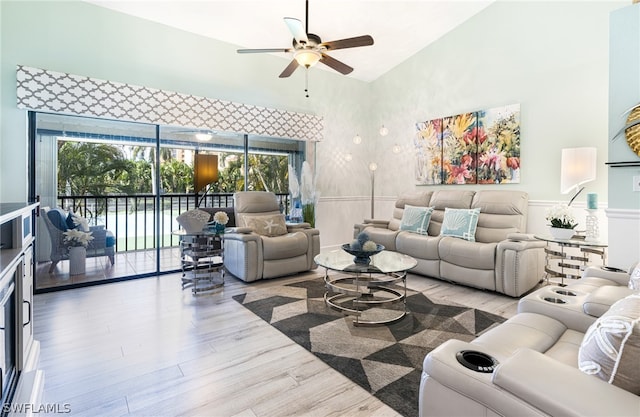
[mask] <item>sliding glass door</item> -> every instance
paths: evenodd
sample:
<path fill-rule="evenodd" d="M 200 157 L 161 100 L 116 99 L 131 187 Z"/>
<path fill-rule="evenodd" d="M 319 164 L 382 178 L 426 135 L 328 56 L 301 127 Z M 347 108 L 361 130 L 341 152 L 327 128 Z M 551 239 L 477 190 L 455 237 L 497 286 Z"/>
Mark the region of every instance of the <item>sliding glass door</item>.
<path fill-rule="evenodd" d="M 256 137 L 240 134 L 51 114 L 36 113 L 30 119 L 35 126 L 33 137 L 35 193 L 39 198 L 49 221 L 41 217 L 38 224 L 36 290 L 44 291 L 176 271 L 180 269 L 179 239 L 172 233 L 179 228 L 175 219 L 182 212 L 200 207 L 227 207 L 233 205 L 233 192 L 241 190 L 271 191 L 279 195 L 283 212 L 289 211 L 287 166 L 292 164 L 298 173 L 305 154 L 306 142 L 287 139 Z M 70 275 L 66 244 L 59 240 L 66 227 L 77 227 L 72 221 L 80 219 L 94 230 L 101 249 L 88 254 L 85 273 Z M 215 172 L 215 176 L 199 178 L 194 169 L 199 154 Z M 56 213 L 65 219 L 65 224 L 55 217 Z"/>

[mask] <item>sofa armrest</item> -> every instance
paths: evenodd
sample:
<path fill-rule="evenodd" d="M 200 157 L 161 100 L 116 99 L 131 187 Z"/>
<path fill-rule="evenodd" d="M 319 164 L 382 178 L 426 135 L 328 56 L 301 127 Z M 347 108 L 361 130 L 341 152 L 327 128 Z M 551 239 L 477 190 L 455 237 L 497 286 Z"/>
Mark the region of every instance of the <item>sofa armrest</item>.
<path fill-rule="evenodd" d="M 252 229 L 248 227 L 234 227 L 230 228 L 226 228 L 225 232 L 225 236 L 231 234 L 249 234 L 253 233 L 253 229 Z"/>
<path fill-rule="evenodd" d="M 507 235 L 507 240 L 509 241 L 520 242 L 538 242 L 542 243 L 543 246 L 547 244 L 545 242 L 535 238 L 533 234 L 519 233 L 511 233 Z"/>
<path fill-rule="evenodd" d="M 532 235 L 518 233 L 508 234 L 508 238 L 498 243 L 496 253 L 496 290 L 510 296 L 516 297 L 520 296 L 534 287 L 542 280 L 544 273 L 544 264 L 545 260 L 544 249 L 546 246 L 546 242 L 533 238 Z"/>
<path fill-rule="evenodd" d="M 433 393 L 428 392 L 428 380 L 431 379 L 444 387 L 492 410 L 499 415 L 515 415 L 513 410 L 522 410 L 521 401 L 505 393 L 492 383 L 492 373 L 478 372 L 471 370 L 460 364 L 456 358 L 458 352 L 466 350 L 480 351 L 492 356 L 489 350 L 481 346 L 477 346 L 471 343 L 454 339 L 450 339 L 440 345 L 429 353 L 424 359 L 420 391 L 420 402 L 440 400 L 433 397 Z M 421 409 L 429 406 L 426 404 L 420 404 Z"/>
<path fill-rule="evenodd" d="M 585 374 L 578 369 L 555 360 L 539 352 L 526 348 L 522 348 L 498 366 L 493 375 L 493 382 L 499 387 L 548 414 L 556 416 L 637 416 L 640 411 L 640 397 L 608 383 L 594 376 Z"/>
<path fill-rule="evenodd" d="M 590 266 L 585 269 L 583 273 L 582 278 L 592 277 L 606 279 L 612 281 L 612 284 L 623 286 L 627 286 L 629 282 L 630 276 L 629 272 L 623 271 L 608 271 L 598 266 Z"/>
<path fill-rule="evenodd" d="M 101 249 L 106 247 L 106 243 L 107 231 L 103 226 L 91 226 L 90 229 L 91 236 L 93 237 L 93 240 L 89 242 L 88 249 Z"/>
<path fill-rule="evenodd" d="M 238 228 L 225 231 L 224 238 L 225 241 L 231 241 L 229 240 L 246 242 L 255 241 L 261 241 L 261 236 L 256 233 L 255 234 L 251 228 L 244 227 L 240 227 L 242 228 Z"/>
<path fill-rule="evenodd" d="M 588 294 L 583 304 L 583 312 L 594 317 L 600 317 L 617 301 L 633 293 L 633 290 L 627 287 L 621 286 L 611 286 L 605 285 L 595 289 L 592 293 Z"/>
<path fill-rule="evenodd" d="M 289 232 L 295 231 L 298 229 L 308 229 L 312 228 L 310 224 L 306 222 L 301 222 L 303 223 L 287 223 L 286 225 Z"/>
<path fill-rule="evenodd" d="M 390 220 L 377 219 L 365 219 L 362 223 L 358 223 L 354 225 L 354 238 L 366 228 L 369 227 L 388 228 Z"/>

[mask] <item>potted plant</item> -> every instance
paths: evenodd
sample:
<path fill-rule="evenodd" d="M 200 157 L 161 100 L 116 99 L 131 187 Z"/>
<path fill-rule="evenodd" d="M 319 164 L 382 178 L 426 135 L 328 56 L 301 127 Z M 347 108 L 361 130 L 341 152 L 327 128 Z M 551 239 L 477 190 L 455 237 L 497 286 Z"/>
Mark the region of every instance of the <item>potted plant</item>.
<path fill-rule="evenodd" d="M 93 240 L 92 232 L 86 232 L 75 229 L 70 229 L 63 233 L 64 237 L 64 243 L 68 246 L 70 263 L 69 267 L 70 275 L 77 275 L 85 273 L 86 252 L 86 248 L 91 240 Z"/>
<path fill-rule="evenodd" d="M 214 218 L 215 232 L 218 234 L 223 234 L 225 230 L 225 229 L 227 222 L 228 224 L 229 218 L 226 212 L 222 211 L 219 211 L 214 214 L 213 220 Z"/>
<path fill-rule="evenodd" d="M 566 240 L 570 239 L 575 234 L 574 229 L 577 225 L 577 223 L 570 207 L 566 204 L 559 204 L 552 207 L 547 210 L 546 218 L 550 223 L 550 232 L 553 237 L 557 239 Z"/>

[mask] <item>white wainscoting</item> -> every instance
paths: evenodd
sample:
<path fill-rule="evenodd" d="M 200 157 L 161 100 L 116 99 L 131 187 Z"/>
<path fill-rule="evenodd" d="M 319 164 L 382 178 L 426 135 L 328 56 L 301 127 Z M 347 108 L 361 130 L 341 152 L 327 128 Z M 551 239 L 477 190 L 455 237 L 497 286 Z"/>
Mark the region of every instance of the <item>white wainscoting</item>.
<path fill-rule="evenodd" d="M 632 264 L 640 259 L 640 210 L 622 209 L 617 209 L 611 208 L 606 210 L 606 214 L 608 219 L 609 233 L 609 242 L 608 265 L 623 269 L 629 268 Z"/>

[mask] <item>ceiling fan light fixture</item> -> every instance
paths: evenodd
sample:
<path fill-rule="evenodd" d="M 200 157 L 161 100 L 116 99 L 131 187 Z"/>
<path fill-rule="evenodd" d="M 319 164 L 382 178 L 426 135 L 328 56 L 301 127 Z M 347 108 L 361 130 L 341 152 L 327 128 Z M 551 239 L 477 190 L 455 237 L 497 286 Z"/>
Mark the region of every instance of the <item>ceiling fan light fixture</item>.
<path fill-rule="evenodd" d="M 308 49 L 299 49 L 294 54 L 294 58 L 298 63 L 298 64 L 308 68 L 313 66 L 319 62 L 322 56 L 319 52 L 314 50 Z"/>

